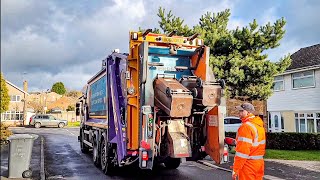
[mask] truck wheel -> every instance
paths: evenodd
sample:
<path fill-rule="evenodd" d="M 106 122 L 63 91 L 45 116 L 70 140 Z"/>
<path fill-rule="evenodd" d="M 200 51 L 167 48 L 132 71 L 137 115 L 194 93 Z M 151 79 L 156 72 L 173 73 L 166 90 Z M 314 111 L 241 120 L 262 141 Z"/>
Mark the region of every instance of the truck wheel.
<path fill-rule="evenodd" d="M 41 126 L 41 124 L 39 123 L 35 123 L 34 127 L 36 128 L 40 128 Z"/>
<path fill-rule="evenodd" d="M 100 155 L 101 161 L 101 167 L 102 171 L 106 174 L 112 174 L 114 170 L 114 165 L 111 161 L 110 162 L 111 158 L 109 158 L 108 151 L 109 153 L 109 148 L 105 142 L 104 138 L 101 142 L 101 152 L 100 150 L 101 156 Z"/>
<path fill-rule="evenodd" d="M 170 158 L 168 159 L 164 162 L 164 163 L 166 167 L 166 168 L 171 169 L 175 169 L 179 167 L 181 162 L 181 159 L 179 158 Z"/>
<path fill-rule="evenodd" d="M 95 165 L 95 166 L 99 167 L 100 165 L 100 158 L 99 154 L 100 155 L 98 147 L 98 144 L 96 142 L 96 138 L 94 138 L 93 141 L 93 161 Z"/>
<path fill-rule="evenodd" d="M 81 152 L 87 154 L 89 152 L 89 148 L 84 142 L 85 138 L 83 137 L 85 137 L 84 132 L 81 128 L 80 130 L 81 138 L 80 144 Z"/>
<path fill-rule="evenodd" d="M 66 125 L 63 123 L 59 123 L 58 126 L 60 128 L 62 128 Z"/>
<path fill-rule="evenodd" d="M 32 171 L 31 170 L 27 170 L 23 172 L 22 175 L 23 178 L 30 178 L 32 175 Z"/>

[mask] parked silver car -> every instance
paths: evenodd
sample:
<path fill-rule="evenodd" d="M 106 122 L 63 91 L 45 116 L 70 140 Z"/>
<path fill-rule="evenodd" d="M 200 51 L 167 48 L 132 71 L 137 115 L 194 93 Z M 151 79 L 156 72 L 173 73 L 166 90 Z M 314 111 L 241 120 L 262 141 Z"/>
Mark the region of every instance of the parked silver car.
<path fill-rule="evenodd" d="M 42 126 L 53 126 L 61 128 L 68 125 L 68 121 L 66 120 L 57 119 L 57 118 L 51 115 L 48 115 L 44 114 L 42 115 L 33 115 L 35 116 L 31 117 L 30 124 L 36 128 L 40 128 Z"/>
<path fill-rule="evenodd" d="M 241 119 L 238 117 L 225 117 L 224 120 L 224 126 L 225 132 L 237 132 L 242 123 Z"/>

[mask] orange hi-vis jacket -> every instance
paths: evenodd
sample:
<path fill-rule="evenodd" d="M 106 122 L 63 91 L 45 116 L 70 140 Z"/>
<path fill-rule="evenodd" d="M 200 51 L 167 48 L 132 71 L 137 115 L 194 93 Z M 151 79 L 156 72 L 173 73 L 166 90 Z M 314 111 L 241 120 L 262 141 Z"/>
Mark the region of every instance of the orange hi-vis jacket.
<path fill-rule="evenodd" d="M 257 116 L 252 115 L 254 114 L 249 114 L 248 116 L 242 119 L 242 124 L 239 128 L 237 133 L 236 142 L 236 152 L 234 160 L 233 170 L 238 176 L 240 180 L 244 179 L 249 180 L 253 179 L 255 180 L 263 178 L 264 172 L 264 162 L 263 157 L 265 154 L 266 139 L 265 134 L 265 130 L 263 126 L 263 121 Z"/>

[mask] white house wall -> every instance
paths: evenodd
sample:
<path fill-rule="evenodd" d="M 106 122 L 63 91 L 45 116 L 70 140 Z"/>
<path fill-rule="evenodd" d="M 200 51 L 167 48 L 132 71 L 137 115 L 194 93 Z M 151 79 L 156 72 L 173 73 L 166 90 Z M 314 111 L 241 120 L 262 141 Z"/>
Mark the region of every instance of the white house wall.
<path fill-rule="evenodd" d="M 277 91 L 268 99 L 267 104 L 267 111 L 302 111 L 319 111 L 320 109 L 320 69 L 316 69 L 315 72 L 315 87 L 313 88 L 297 89 L 292 89 L 292 83 L 291 74 L 284 75 L 284 90 L 282 91 Z"/>

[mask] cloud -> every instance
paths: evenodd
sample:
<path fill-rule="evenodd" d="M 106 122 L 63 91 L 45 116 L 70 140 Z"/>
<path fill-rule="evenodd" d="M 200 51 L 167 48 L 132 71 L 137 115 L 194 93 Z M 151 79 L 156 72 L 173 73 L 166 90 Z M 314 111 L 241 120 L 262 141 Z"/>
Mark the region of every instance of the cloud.
<path fill-rule="evenodd" d="M 288 53 L 293 54 L 301 48 L 309 46 L 320 43 L 320 39 L 319 35 L 320 29 L 320 22 L 317 15 L 320 7 L 320 1 L 294 1 L 294 3 L 291 1 L 284 1 L 281 5 L 282 8 L 276 8 L 274 7 L 268 10 L 264 16 L 265 22 L 269 21 L 273 22 L 277 19 L 284 17 L 287 22 L 285 27 L 286 33 L 284 37 L 280 42 L 280 46 L 275 49 L 269 50 L 269 58 L 273 61 L 278 61 L 282 57 Z"/>
<path fill-rule="evenodd" d="M 300 48 L 308 46 L 310 44 L 304 43 L 300 43 L 293 39 L 291 40 L 283 40 L 279 43 L 282 44 L 278 47 L 274 49 L 271 49 L 265 52 L 265 53 L 269 54 L 268 59 L 274 62 L 281 60 L 279 59 L 289 54 L 292 54 L 299 50 Z"/>
<path fill-rule="evenodd" d="M 8 22 L 3 26 L 8 33 L 7 37 L 1 39 L 1 50 L 2 68 L 5 73 L 7 78 L 15 83 L 20 84 L 21 80 L 21 72 L 27 72 L 31 87 L 47 88 L 52 85 L 52 81 L 60 81 L 64 80 L 70 88 L 81 88 L 80 84 L 75 82 L 75 77 L 82 79 L 82 85 L 86 82 L 83 79 L 89 72 L 92 76 L 100 67 L 102 59 L 111 52 L 112 49 L 119 48 L 126 52 L 127 47 L 128 29 L 133 26 L 137 27 L 139 22 L 145 15 L 143 1 L 137 1 L 133 2 L 125 0 L 123 1 L 115 1 L 112 3 L 106 3 L 87 16 L 82 16 L 76 13 L 72 14 L 65 12 L 68 9 L 60 8 L 55 3 L 48 3 L 47 10 L 53 11 L 51 16 L 43 16 L 34 21 L 23 23 L 11 14 L 22 16 L 26 13 L 31 18 L 37 16 L 25 9 L 32 8 L 36 11 L 42 6 L 36 6 L 33 1 L 26 3 L 20 7 L 11 7 L 16 5 L 15 3 L 4 1 L 4 6 L 8 7 L 7 11 L 1 14 L 2 19 L 15 19 L 18 23 L 13 24 Z M 46 87 L 44 87 L 43 83 L 47 83 Z M 83 68 L 83 72 L 78 70 Z M 45 78 L 46 80 L 38 81 Z M 76 68 L 77 70 L 71 69 Z"/>
<path fill-rule="evenodd" d="M 9 72 L 5 74 L 5 78 L 10 77 L 10 81 L 15 83 L 17 86 L 22 87 L 23 80 L 28 80 L 29 91 L 41 91 L 51 89 L 52 85 L 56 82 L 63 82 L 66 88 L 71 89 L 75 89 L 80 90 L 93 75 L 101 69 L 101 60 L 93 60 L 86 63 L 70 66 L 65 67 L 63 71 L 56 73 L 51 73 L 47 71 L 33 71 Z M 27 74 L 22 74 L 25 72 Z"/>
<path fill-rule="evenodd" d="M 231 9 L 231 15 L 228 28 L 232 29 L 245 26 L 256 17 L 260 25 L 270 21 L 273 22 L 284 15 L 288 22 L 286 28 L 287 32 L 279 48 L 268 51 L 270 59 L 277 60 L 288 52 L 294 52 L 302 46 L 311 44 L 319 41 L 320 23 L 317 19 L 318 10 L 320 6 L 319 1 L 298 1 L 293 3 L 289 1 L 284 1 L 280 3 L 231 0 L 221 1 L 215 0 L 211 1 L 203 0 L 196 1 L 186 0 L 176 1 L 164 0 L 156 3 L 150 0 L 138 0 L 134 1 L 124 0 L 83 0 L 75 3 L 71 0 L 57 1 L 49 0 L 45 1 L 33 0 L 1 0 L 1 60 L 2 70 L 6 78 L 22 88 L 23 72 L 28 73 L 23 77 L 29 81 L 29 90 L 49 89 L 55 81 L 62 81 L 69 89 L 81 89 L 88 79 L 100 69 L 101 61 L 114 49 L 119 48 L 121 52 L 128 52 L 128 36 L 130 30 L 136 30 L 140 27 L 145 28 L 151 28 L 158 27 L 158 19 L 157 14 L 159 6 L 164 7 L 167 11 L 172 10 L 173 14 L 182 18 L 189 27 L 198 24 L 200 16 L 208 12 L 218 12 L 227 9 Z"/>
<path fill-rule="evenodd" d="M 286 13 L 285 13 L 287 21 L 287 27 L 288 27 L 287 31 L 288 37 L 296 39 L 299 42 L 304 42 L 306 41 L 310 43 L 320 43 L 320 39 L 319 35 L 320 29 L 320 22 L 318 17 L 320 5 L 320 1 L 315 0 L 307 1 L 304 0 L 300 1 L 295 1 L 295 3 L 288 3 L 287 5 L 288 9 Z"/>
<path fill-rule="evenodd" d="M 15 33 L 26 26 L 35 25 L 40 25 L 43 23 L 43 19 L 47 19 L 50 15 L 52 13 L 51 4 L 49 1 L 26 0 L 25 0 L 1 0 L 1 29 L 2 33 L 1 37 L 2 39 L 6 37 L 11 34 Z"/>

